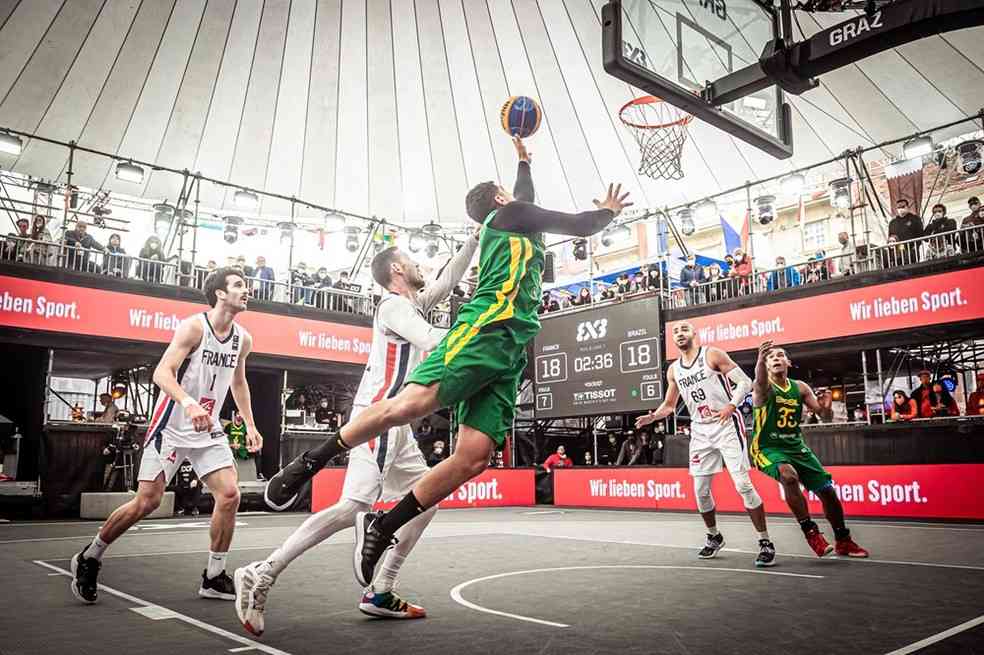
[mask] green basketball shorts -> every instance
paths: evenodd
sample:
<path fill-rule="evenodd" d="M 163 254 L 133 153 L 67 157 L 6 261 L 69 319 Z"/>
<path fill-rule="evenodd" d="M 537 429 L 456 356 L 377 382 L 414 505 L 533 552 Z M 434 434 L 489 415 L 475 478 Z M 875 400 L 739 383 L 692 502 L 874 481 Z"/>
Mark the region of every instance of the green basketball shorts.
<path fill-rule="evenodd" d="M 803 486 L 813 492 L 817 492 L 829 486 L 832 482 L 832 477 L 809 447 L 802 441 L 797 444 L 793 443 L 779 447 L 774 446 L 760 447 L 756 439 L 753 443 L 750 452 L 752 462 L 760 471 L 777 480 L 781 479 L 779 468 L 781 464 L 789 464 L 795 469 Z"/>
<path fill-rule="evenodd" d="M 453 408 L 457 425 L 466 425 L 487 435 L 500 447 L 504 444 L 506 436 L 512 429 L 518 387 L 526 364 L 526 344 L 518 342 L 513 333 L 506 325 L 495 325 L 478 330 L 463 322 L 454 326 L 436 348 L 409 376 L 407 383 L 428 386 L 438 384 L 438 399 L 442 406 Z"/>

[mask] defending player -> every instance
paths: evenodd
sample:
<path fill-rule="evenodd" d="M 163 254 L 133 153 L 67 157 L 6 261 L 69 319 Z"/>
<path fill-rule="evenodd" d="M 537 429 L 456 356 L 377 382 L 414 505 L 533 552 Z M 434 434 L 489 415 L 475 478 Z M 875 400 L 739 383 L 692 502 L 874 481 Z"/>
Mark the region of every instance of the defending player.
<path fill-rule="evenodd" d="M 236 608 L 240 621 L 249 632 L 258 636 L 264 631 L 264 614 L 270 590 L 277 578 L 294 559 L 339 531 L 354 526 L 356 513 L 368 511 L 377 500 L 387 502 L 400 500 L 429 469 L 408 424 L 392 428 L 375 439 L 351 449 L 341 500 L 307 519 L 287 540 L 264 561 L 255 562 L 235 571 L 234 578 L 237 596 Z M 395 247 L 385 249 L 374 257 L 371 266 L 374 279 L 389 292 L 379 302 L 373 324 L 373 339 L 368 362 L 353 404 L 352 417 L 356 416 L 376 400 L 395 395 L 409 374 L 421 361 L 424 353 L 435 348 L 448 331 L 430 326 L 424 317 L 440 302 L 446 298 L 465 273 L 478 245 L 477 231 L 460 249 L 435 279 L 425 284 L 417 264 Z M 377 617 L 409 619 L 426 617 L 426 610 L 402 599 L 394 592 L 398 571 L 436 512 L 436 505 L 399 530 L 399 545 L 388 553 L 379 574 L 362 596 L 359 607 L 362 612 Z M 293 505 L 296 495 L 278 504 L 266 493 L 267 504 L 278 511 Z M 276 499 L 277 486 L 267 486 Z"/>
<path fill-rule="evenodd" d="M 753 386 L 753 399 L 755 422 L 755 434 L 749 450 L 753 464 L 767 475 L 781 482 L 787 503 L 799 523 L 809 545 L 818 556 L 822 557 L 834 550 L 839 556 L 868 557 L 868 552 L 853 541 L 845 523 L 843 509 L 832 483 L 832 477 L 804 441 L 800 426 L 804 406 L 817 413 L 821 408 L 810 386 L 803 382 L 788 378 L 788 370 L 791 364 L 784 349 L 773 347 L 771 340 L 760 345 Z M 836 547 L 832 549 L 815 522 L 811 520 L 806 499 L 800 487 L 800 483 L 820 498 L 827 518 L 834 530 Z"/>
<path fill-rule="evenodd" d="M 320 463 L 389 429 L 428 415 L 442 407 L 453 407 L 460 427 L 455 452 L 433 469 L 389 512 L 357 515 L 354 567 L 359 584 L 368 584 L 384 551 L 395 543 L 394 532 L 486 468 L 495 446 L 503 444 L 514 415 L 517 388 L 526 363 L 525 347 L 540 328 L 537 311 L 540 302 L 545 247 L 542 233 L 588 236 L 602 230 L 628 205 L 620 187 L 610 185 L 604 201 L 595 200 L 597 210 L 573 214 L 545 210 L 531 203 L 534 196 L 528 157 L 521 141 L 515 140 L 520 159 L 515 196 L 494 182 L 484 182 L 471 189 L 465 198 L 468 216 L 483 225 L 478 285 L 470 302 L 463 306 L 449 333 L 409 378 L 407 386 L 393 398 L 378 401 L 341 429 L 339 436 L 313 451 Z M 306 478 L 302 465 L 291 464 L 277 476 L 287 489 L 298 489 Z"/>
<path fill-rule="evenodd" d="M 247 426 L 247 449 L 254 453 L 262 447 L 262 438 L 253 421 L 250 393 L 245 374 L 245 362 L 252 349 L 252 337 L 234 320 L 247 307 L 249 293 L 242 271 L 231 268 L 219 268 L 206 279 L 204 293 L 212 309 L 185 319 L 180 325 L 153 374 L 153 380 L 161 391 L 149 426 L 139 471 L 137 495 L 112 513 L 91 543 L 71 559 L 72 593 L 85 603 L 97 602 L 97 579 L 105 549 L 137 522 L 157 509 L 167 485 L 187 457 L 199 477 L 208 487 L 216 503 L 211 517 L 210 554 L 198 593 L 201 597 L 231 600 L 235 598 L 232 579 L 225 573 L 225 561 L 233 534 L 240 497 L 237 474 L 231 450 L 219 423 L 219 414 L 230 389 L 236 405 Z"/>
<path fill-rule="evenodd" d="M 707 528 L 706 543 L 697 554 L 700 559 L 714 558 L 726 542 L 716 525 L 715 504 L 711 489 L 712 478 L 726 466 L 758 534 L 760 550 L 754 564 L 759 567 L 773 566 L 775 562 L 775 547 L 768 536 L 764 505 L 751 480 L 744 425 L 735 412 L 751 389 L 751 381 L 724 350 L 713 347 L 705 348 L 699 345 L 692 325 L 686 321 L 675 324 L 672 330 L 673 339 L 680 352 L 680 357 L 670 365 L 667 374 L 667 391 L 663 403 L 654 411 L 637 419 L 635 427 L 640 428 L 672 414 L 681 394 L 691 417 L 690 463 L 689 468 L 694 483 L 697 506 Z"/>

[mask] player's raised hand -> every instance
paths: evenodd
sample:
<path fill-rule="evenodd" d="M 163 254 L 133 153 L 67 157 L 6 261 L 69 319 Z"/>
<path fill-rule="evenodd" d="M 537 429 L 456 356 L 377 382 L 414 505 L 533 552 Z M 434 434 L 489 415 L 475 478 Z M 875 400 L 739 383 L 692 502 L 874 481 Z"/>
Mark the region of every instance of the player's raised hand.
<path fill-rule="evenodd" d="M 773 348 L 774 342 L 771 340 L 767 340 L 762 343 L 759 347 L 758 354 L 758 361 L 764 361 L 767 356 L 769 351 Z"/>
<path fill-rule="evenodd" d="M 524 143 L 519 136 L 513 136 L 513 144 L 516 150 L 519 160 L 531 163 L 532 158 L 532 154 L 528 152 Z"/>
<path fill-rule="evenodd" d="M 630 192 L 621 193 L 621 184 L 610 184 L 605 199 L 601 201 L 596 199 L 592 201 L 598 209 L 608 209 L 613 212 L 615 216 L 619 215 L 623 209 L 634 204 L 633 202 L 626 202 Z"/>
<path fill-rule="evenodd" d="M 212 427 L 212 416 L 202 408 L 200 404 L 196 403 L 189 403 L 185 409 L 186 414 L 191 421 L 196 432 L 209 432 Z"/>
<path fill-rule="evenodd" d="M 641 416 L 637 417 L 635 424 L 635 429 L 640 429 L 656 421 L 657 420 L 653 412 L 651 410 L 650 412 Z"/>

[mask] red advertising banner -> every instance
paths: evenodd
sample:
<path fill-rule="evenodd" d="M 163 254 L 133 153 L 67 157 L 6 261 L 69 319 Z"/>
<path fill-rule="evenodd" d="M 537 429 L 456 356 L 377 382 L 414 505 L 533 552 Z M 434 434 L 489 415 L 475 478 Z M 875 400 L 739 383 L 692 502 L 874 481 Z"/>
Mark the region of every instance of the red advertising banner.
<path fill-rule="evenodd" d="M 511 506 L 531 506 L 535 504 L 535 469 L 504 469 L 490 468 L 477 477 L 464 484 L 438 504 L 441 509 Z M 328 468 L 319 472 L 312 484 L 312 512 L 317 512 L 336 503 L 340 499 L 346 468 Z M 387 509 L 396 503 L 381 503 L 376 506 Z"/>
<path fill-rule="evenodd" d="M 950 519 L 984 519 L 984 496 L 980 493 L 979 480 L 984 479 L 984 464 L 957 464 L 951 465 L 839 466 L 828 467 L 847 516 Z M 692 479 L 686 468 L 639 468 L 554 469 L 554 498 L 556 506 L 680 510 L 696 511 Z M 752 479 L 770 514 L 790 514 L 779 483 L 757 471 L 752 471 Z M 714 477 L 712 487 L 717 509 L 722 511 L 743 512 L 744 506 L 727 472 Z M 815 516 L 823 516 L 822 504 L 814 494 L 807 493 L 810 510 Z"/>
<path fill-rule="evenodd" d="M 180 321 L 195 313 L 207 310 L 208 305 L 168 299 L 4 276 L 0 276 L 0 326 L 165 343 L 169 342 Z M 236 319 L 254 336 L 254 351 L 267 354 L 360 364 L 367 363 L 372 336 L 370 328 L 248 311 Z"/>
<path fill-rule="evenodd" d="M 702 344 L 735 351 L 757 348 L 763 340 L 771 339 L 781 345 L 896 330 L 921 326 L 984 318 L 984 284 L 980 284 L 984 268 L 976 268 L 826 294 L 687 319 L 695 328 Z M 668 321 L 666 327 L 666 350 L 669 359 L 676 352 L 672 339 L 672 327 L 681 321 Z"/>

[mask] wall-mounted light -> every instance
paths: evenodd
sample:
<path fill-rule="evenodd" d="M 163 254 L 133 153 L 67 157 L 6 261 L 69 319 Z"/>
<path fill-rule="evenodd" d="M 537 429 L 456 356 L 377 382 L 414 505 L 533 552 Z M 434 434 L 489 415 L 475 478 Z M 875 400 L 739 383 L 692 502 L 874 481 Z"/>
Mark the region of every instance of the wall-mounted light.
<path fill-rule="evenodd" d="M 574 239 L 573 246 L 573 255 L 575 260 L 582 261 L 586 260 L 588 256 L 587 249 L 587 239 L 582 238 Z"/>
<path fill-rule="evenodd" d="M 693 210 L 688 207 L 680 210 L 677 215 L 678 226 L 684 236 L 690 236 L 694 234 L 696 230 L 696 226 L 693 217 Z"/>
<path fill-rule="evenodd" d="M 775 218 L 776 213 L 775 208 L 775 204 L 776 197 L 772 195 L 766 195 L 755 198 L 755 202 L 757 209 L 757 214 L 758 222 L 764 226 L 772 222 Z"/>
<path fill-rule="evenodd" d="M 259 201 L 258 197 L 255 193 L 242 189 L 240 189 L 235 192 L 233 199 L 236 206 L 241 209 L 246 210 L 252 210 L 258 207 Z"/>
<path fill-rule="evenodd" d="M 223 237 L 226 242 L 230 244 L 235 243 L 238 238 L 238 226 L 242 225 L 243 219 L 237 216 L 225 216 L 224 221 L 225 225 L 223 233 Z"/>
<path fill-rule="evenodd" d="M 903 154 L 906 159 L 913 159 L 925 157 L 933 152 L 934 146 L 932 137 L 928 135 L 924 135 L 906 141 L 903 145 Z"/>
<path fill-rule="evenodd" d="M 984 141 L 978 140 L 970 140 L 959 144 L 956 148 L 960 161 L 960 167 L 963 173 L 970 175 L 974 175 L 981 171 L 982 165 L 982 151 L 984 151 Z"/>
<path fill-rule="evenodd" d="M 346 235 L 345 247 L 348 252 L 356 252 L 359 248 L 359 240 L 361 229 L 357 226 L 345 226 L 344 231 Z"/>
<path fill-rule="evenodd" d="M 154 218 L 154 230 L 157 235 L 162 238 L 166 235 L 170 228 L 175 209 L 174 207 L 166 203 L 157 203 L 152 207 L 155 211 Z"/>
<path fill-rule="evenodd" d="M 835 207 L 841 209 L 848 209 L 852 206 L 851 189 L 852 179 L 849 177 L 835 179 L 829 183 L 830 203 Z"/>
<path fill-rule="evenodd" d="M 601 238 L 601 242 L 603 246 L 608 247 L 631 240 L 632 232 L 630 227 L 624 224 L 610 227 L 604 231 Z"/>
<path fill-rule="evenodd" d="M 118 179 L 129 182 L 139 184 L 143 182 L 144 178 L 144 168 L 131 162 L 119 162 L 116 166 L 115 174 Z"/>
<path fill-rule="evenodd" d="M 0 132 L 0 152 L 16 155 L 20 155 L 23 147 L 23 142 L 18 136 L 10 134 L 6 132 Z"/>

